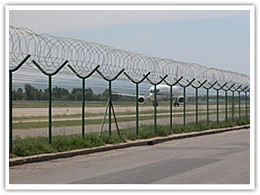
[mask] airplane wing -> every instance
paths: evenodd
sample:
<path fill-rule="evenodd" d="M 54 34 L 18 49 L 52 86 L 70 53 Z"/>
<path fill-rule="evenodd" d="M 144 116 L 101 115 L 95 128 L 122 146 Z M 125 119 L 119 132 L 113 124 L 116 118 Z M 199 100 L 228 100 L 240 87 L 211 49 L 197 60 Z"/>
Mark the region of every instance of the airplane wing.
<path fill-rule="evenodd" d="M 111 94 L 116 95 L 128 97 L 136 97 L 136 95 L 135 94 L 131 94 L 117 93 L 114 92 Z M 139 96 L 141 96 L 140 94 Z M 143 95 L 142 94 L 142 96 L 143 96 Z"/>

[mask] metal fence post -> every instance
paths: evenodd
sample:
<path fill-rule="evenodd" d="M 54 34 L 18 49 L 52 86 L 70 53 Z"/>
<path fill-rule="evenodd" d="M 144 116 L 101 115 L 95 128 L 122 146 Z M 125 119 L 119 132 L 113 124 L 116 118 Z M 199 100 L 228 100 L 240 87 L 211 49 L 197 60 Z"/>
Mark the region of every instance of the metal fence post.
<path fill-rule="evenodd" d="M 156 90 L 157 85 L 155 83 L 154 88 L 154 105 L 155 103 L 154 108 L 154 133 L 156 133 L 157 129 L 157 88 Z"/>
<path fill-rule="evenodd" d="M 96 68 L 93 69 L 88 75 L 84 76 L 79 75 L 69 63 L 68 66 L 76 75 L 78 77 L 81 79 L 82 79 L 82 139 L 84 139 L 85 135 L 85 80 L 91 76 L 100 66 L 101 65 L 97 65 Z"/>
<path fill-rule="evenodd" d="M 41 67 L 36 61 L 32 60 L 33 64 L 44 74 L 48 76 L 49 80 L 48 84 L 48 88 L 49 90 L 48 91 L 49 95 L 48 93 L 49 98 L 48 96 L 49 110 L 49 136 L 48 143 L 51 144 L 52 142 L 52 76 L 58 73 L 68 62 L 67 60 L 55 71 L 52 73 L 48 73 L 41 68 Z"/>
<path fill-rule="evenodd" d="M 161 80 L 159 82 L 155 83 L 151 81 L 148 77 L 146 78 L 154 87 L 154 133 L 158 132 L 157 131 L 157 108 L 156 108 L 158 104 L 157 102 L 157 98 L 156 94 L 157 94 L 156 86 L 158 85 L 166 79 L 167 76 L 168 78 L 168 75 L 163 76 L 165 77 L 161 77 Z"/>
<path fill-rule="evenodd" d="M 217 123 L 219 123 L 219 90 L 217 90 L 217 95 L 216 93 L 217 97 Z"/>
<path fill-rule="evenodd" d="M 112 124 L 111 115 L 112 117 L 111 113 L 112 115 L 111 111 L 112 111 L 111 109 L 115 110 L 112 107 L 112 81 L 116 80 L 124 71 L 126 69 L 123 69 L 115 76 L 111 79 L 106 78 L 97 68 L 96 70 L 101 77 L 105 80 L 108 81 L 108 88 L 109 92 L 108 90 L 109 99 L 108 103 L 109 113 L 109 125 L 108 123 L 109 129 L 108 128 L 109 132 L 109 136 L 113 135 L 112 134 L 112 126 L 111 126 Z M 117 119 L 116 121 L 114 110 L 113 113 L 116 124 L 116 125 L 118 128 L 117 123 Z M 119 129 L 116 129 L 118 130 L 118 133 L 120 136 Z"/>
<path fill-rule="evenodd" d="M 216 93 L 217 97 L 217 123 L 219 123 L 219 90 L 223 89 L 227 84 L 227 82 L 225 83 L 221 86 L 218 84 L 219 88 L 214 87 L 215 91 L 216 89 L 217 95 Z"/>
<path fill-rule="evenodd" d="M 141 80 L 137 81 L 133 80 L 126 72 L 124 72 L 125 76 L 134 83 L 136 84 L 136 135 L 139 135 L 139 106 L 138 102 L 139 94 L 139 84 L 144 81 L 144 79 L 148 77 L 150 73 L 149 71 L 146 75 L 143 75 L 143 78 Z"/>
<path fill-rule="evenodd" d="M 198 88 L 195 88 L 196 100 L 196 109 L 195 107 L 196 111 L 196 124 L 198 124 Z"/>
<path fill-rule="evenodd" d="M 197 86 L 196 86 L 192 84 L 191 86 L 194 88 L 195 88 L 195 96 L 196 100 L 195 103 L 196 104 L 195 107 L 196 112 L 195 110 L 196 120 L 196 125 L 198 125 L 198 89 L 204 85 L 207 81 L 206 79 L 205 81 L 201 83 L 201 82 L 198 81 L 198 83 L 201 85 Z"/>
<path fill-rule="evenodd" d="M 241 119 L 241 111 L 240 98 L 240 91 L 238 91 L 238 95 L 239 109 L 239 119 Z"/>
<path fill-rule="evenodd" d="M 111 125 L 112 121 L 111 120 L 111 114 L 112 100 L 112 85 L 110 80 L 109 83 L 109 136 L 111 136 L 112 132 Z"/>
<path fill-rule="evenodd" d="M 232 101 L 231 114 L 231 118 L 233 123 L 234 121 L 234 92 L 239 90 L 240 89 L 242 85 L 238 86 L 237 88 L 232 90 L 232 88 L 233 88 L 235 84 L 234 84 L 227 90 L 230 90 L 232 93 Z"/>
<path fill-rule="evenodd" d="M 206 89 L 206 91 L 207 97 L 206 95 L 207 101 L 207 125 L 209 125 L 209 88 L 210 90 L 213 86 L 214 88 L 214 85 L 218 82 L 216 81 L 212 84 L 208 83 L 211 85 L 208 87 L 203 86 L 204 89 Z"/>
<path fill-rule="evenodd" d="M 232 122 L 234 122 L 234 91 L 232 91 Z"/>
<path fill-rule="evenodd" d="M 85 134 L 85 78 L 83 78 L 82 81 L 82 137 L 84 140 Z"/>
<path fill-rule="evenodd" d="M 173 102 L 172 97 L 172 87 L 174 86 L 170 86 L 170 126 L 171 130 L 173 125 L 171 124 L 173 123 L 172 120 L 172 109 L 173 111 L 172 104 L 172 100 Z"/>
<path fill-rule="evenodd" d="M 139 106 L 138 102 L 139 94 L 139 85 L 138 87 L 139 83 L 136 83 L 136 135 L 139 135 Z"/>
<path fill-rule="evenodd" d="M 209 125 L 209 90 L 207 87 L 206 92 L 207 106 L 207 125 Z"/>
<path fill-rule="evenodd" d="M 248 117 L 247 108 L 247 91 L 245 91 L 245 110 L 246 114 L 245 112 L 246 116 L 246 121 Z"/>
<path fill-rule="evenodd" d="M 228 94 L 227 94 L 230 89 L 232 92 L 231 88 L 234 87 L 235 84 L 231 85 L 230 87 L 226 87 L 226 89 L 222 89 L 225 91 L 225 120 L 227 123 L 228 119 Z M 232 120 L 233 122 L 233 119 Z"/>
<path fill-rule="evenodd" d="M 12 153 L 12 145 L 13 147 L 12 140 L 13 135 L 12 128 L 12 73 L 9 69 L 9 153 Z"/>
<path fill-rule="evenodd" d="M 186 124 L 186 87 L 183 87 L 183 95 L 184 99 L 183 106 L 183 123 L 185 127 Z"/>
<path fill-rule="evenodd" d="M 248 119 L 248 114 L 250 115 L 250 110 L 248 110 L 248 99 L 247 99 L 247 116 L 246 116 L 246 119 Z M 247 90 L 248 93 L 250 91 L 250 88 Z M 246 94 L 247 98 L 248 98 L 248 95 Z M 250 101 L 250 96 L 249 96 L 249 101 Z M 250 104 L 249 104 L 249 109 L 250 109 Z M 249 120 L 251 119 L 249 118 Z M 248 111 L 249 111 L 249 114 Z"/>
<path fill-rule="evenodd" d="M 173 98 L 172 100 L 173 86 L 175 86 L 178 82 L 179 84 L 180 80 L 184 77 L 180 77 L 179 79 L 175 79 L 175 82 L 172 84 L 168 83 L 165 79 L 164 81 L 169 87 L 170 85 L 170 127 L 172 130 L 173 122 L 173 115 L 172 111 L 173 112 L 172 104 Z"/>
<path fill-rule="evenodd" d="M 185 127 L 186 123 L 186 87 L 190 86 L 195 80 L 195 78 L 194 78 L 190 81 L 186 81 L 189 82 L 185 85 L 184 85 L 180 83 L 179 84 L 183 89 L 184 102 L 183 103 L 183 124 Z"/>
<path fill-rule="evenodd" d="M 49 88 L 48 86 L 49 92 L 48 96 L 49 108 L 49 137 L 48 141 L 50 145 L 52 141 L 52 77 L 53 76 L 49 75 Z"/>
<path fill-rule="evenodd" d="M 13 103 L 12 98 L 12 93 L 13 95 L 12 88 L 12 73 L 18 70 L 30 57 L 30 55 L 27 55 L 15 68 L 11 69 L 9 69 L 9 153 L 12 153 L 13 151 L 13 134 L 12 117 L 13 117 L 12 114 Z"/>
<path fill-rule="evenodd" d="M 225 120 L 227 123 L 228 119 L 228 110 L 227 106 L 228 100 L 227 94 L 227 90 L 225 90 Z"/>
<path fill-rule="evenodd" d="M 241 94 L 240 94 L 241 92 L 245 92 L 248 87 L 248 86 L 245 87 L 237 92 L 239 92 L 239 99 L 240 99 L 240 101 L 239 101 L 241 106 L 241 102 L 240 102 L 241 101 L 241 96 L 240 96 Z M 246 103 L 246 97 L 245 97 L 245 103 Z M 240 108 L 240 113 L 241 113 L 241 108 Z M 241 118 L 241 114 L 240 114 L 240 118 Z M 246 110 L 246 107 L 245 107 Z M 242 114 L 242 115 L 244 115 Z"/>

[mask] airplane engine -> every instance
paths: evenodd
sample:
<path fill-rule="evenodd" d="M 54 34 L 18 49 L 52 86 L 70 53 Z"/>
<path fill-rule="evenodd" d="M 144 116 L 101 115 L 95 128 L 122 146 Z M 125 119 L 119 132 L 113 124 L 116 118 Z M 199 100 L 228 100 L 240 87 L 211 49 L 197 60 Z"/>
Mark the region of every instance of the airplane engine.
<path fill-rule="evenodd" d="M 179 96 L 177 99 L 177 103 L 182 104 L 180 103 L 184 103 L 184 97 L 183 96 Z"/>
<path fill-rule="evenodd" d="M 138 99 L 138 103 L 140 104 L 144 104 L 146 101 L 146 97 L 144 96 L 139 96 Z"/>

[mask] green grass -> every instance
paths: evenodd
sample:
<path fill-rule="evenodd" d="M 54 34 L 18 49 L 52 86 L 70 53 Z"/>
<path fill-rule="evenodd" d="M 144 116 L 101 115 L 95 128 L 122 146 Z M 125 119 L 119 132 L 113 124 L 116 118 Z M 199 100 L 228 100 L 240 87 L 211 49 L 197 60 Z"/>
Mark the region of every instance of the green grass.
<path fill-rule="evenodd" d="M 223 121 L 218 124 L 211 121 L 208 126 L 206 121 L 200 121 L 198 125 L 194 123 L 190 123 L 185 126 L 181 125 L 174 125 L 172 129 L 168 126 L 158 125 L 156 134 L 153 130 L 153 125 L 145 125 L 139 127 L 139 135 L 136 135 L 135 128 L 121 129 L 121 138 L 116 131 L 112 131 L 111 137 L 105 132 L 100 136 L 96 133 L 90 133 L 86 134 L 84 139 L 81 138 L 81 135 L 77 134 L 71 135 L 65 135 L 53 136 L 51 145 L 48 144 L 48 137 L 42 137 L 28 138 L 22 139 L 18 137 L 15 137 L 13 143 L 13 152 L 10 156 L 10 158 L 21 156 L 27 156 L 46 153 L 60 152 L 72 150 L 77 149 L 87 148 L 91 148 L 101 146 L 108 144 L 116 144 L 126 142 L 126 140 L 131 140 L 144 139 L 161 136 L 167 136 L 173 134 L 177 134 L 186 132 L 203 131 L 201 130 L 220 128 L 247 124 L 250 122 L 244 119 L 240 120 L 237 119 L 233 122 L 229 121 L 227 122 Z"/>
<path fill-rule="evenodd" d="M 49 123 L 47 122 L 49 121 L 40 121 L 36 122 L 23 122 L 13 123 L 13 129 L 28 129 L 43 128 L 47 128 Z M 52 126 L 55 127 L 68 127 L 79 126 L 82 124 L 82 120 L 66 120 L 62 121 L 52 121 Z M 86 119 L 85 122 L 87 125 L 100 124 L 102 123 L 103 119 Z M 133 116 L 131 117 L 127 117 L 117 118 L 117 120 L 118 122 L 122 122 L 135 121 L 137 117 Z M 149 116 L 139 116 L 139 120 L 149 120 L 153 119 L 153 115 Z M 168 114 L 162 115 L 157 115 L 157 117 L 158 119 L 163 118 L 168 118 L 169 116 L 169 112 Z M 181 117 L 184 115 L 181 113 L 179 114 L 175 114 L 174 117 Z M 195 116 L 195 113 L 187 113 L 186 116 Z M 205 113 L 199 113 L 198 116 L 206 115 L 206 111 Z M 216 112 L 211 112 L 208 114 L 212 115 L 216 114 Z M 220 114 L 224 114 L 225 112 L 223 111 L 221 112 L 218 113 Z M 106 118 L 105 123 L 108 123 L 108 119 L 107 120 Z M 111 121 L 114 123 L 114 120 Z"/>
<path fill-rule="evenodd" d="M 48 101 L 13 101 L 13 108 L 48 108 Z M 61 107 L 65 108 L 76 107 L 80 107 L 82 106 L 82 102 L 80 101 L 63 101 L 65 102 L 59 101 L 53 101 L 52 103 L 52 107 Z M 85 104 L 88 107 L 104 107 L 106 104 L 106 102 L 104 101 L 86 101 Z M 125 106 L 123 107 L 131 106 L 135 106 L 135 102 L 113 102 L 113 105 L 116 106 Z M 150 106 L 151 104 L 147 103 L 149 104 L 144 104 Z"/>
<path fill-rule="evenodd" d="M 97 133 L 90 133 L 85 136 L 85 139 L 82 139 L 81 135 L 74 134 L 69 136 L 65 135 L 53 136 L 52 139 L 52 143 L 50 146 L 48 143 L 48 138 L 46 137 L 29 138 L 21 139 L 18 137 L 15 138 L 13 144 L 13 152 L 12 157 L 17 156 L 26 156 L 45 153 L 61 152 L 66 151 L 77 149 L 87 148 L 91 148 L 101 146 L 107 144 L 115 144 L 119 143 L 124 142 L 124 139 L 117 136 L 105 137 L 99 137 Z"/>

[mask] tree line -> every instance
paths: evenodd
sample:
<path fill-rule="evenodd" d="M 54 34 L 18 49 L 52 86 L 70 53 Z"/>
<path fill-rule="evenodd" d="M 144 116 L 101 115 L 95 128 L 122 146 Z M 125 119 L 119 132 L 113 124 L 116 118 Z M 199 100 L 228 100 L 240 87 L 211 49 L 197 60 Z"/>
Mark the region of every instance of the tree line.
<path fill-rule="evenodd" d="M 13 90 L 12 95 L 13 100 L 48 100 L 48 89 L 40 89 L 36 88 L 29 84 L 25 84 L 24 90 L 21 88 L 16 89 L 18 90 Z M 69 90 L 65 88 L 61 88 L 56 86 L 52 90 L 52 99 L 54 100 L 67 101 L 78 101 L 82 100 L 82 88 L 73 88 L 70 93 Z M 103 93 L 97 94 L 93 93 L 92 89 L 91 88 L 87 88 L 86 90 L 85 88 L 85 99 L 91 101 L 106 101 L 108 98 L 108 89 L 104 90 Z M 113 94 L 113 101 L 135 101 L 135 97 L 129 97 Z M 199 101 L 201 102 L 205 102 L 206 100 L 206 95 L 202 93 L 199 97 Z M 194 96 L 190 96 L 189 98 L 188 96 L 188 102 L 195 102 L 195 98 Z M 211 95 L 209 99 L 216 101 L 217 97 L 215 95 Z M 219 98 L 220 101 L 224 101 L 225 99 L 224 95 L 220 95 Z M 242 94 L 240 98 L 241 101 L 244 101 L 245 99 L 244 95 Z M 238 99 L 238 96 L 235 96 L 234 99 L 237 103 Z M 232 97 L 229 95 L 229 97 L 228 95 L 229 102 Z M 248 97 L 248 101 L 249 103 L 249 99 Z"/>
<path fill-rule="evenodd" d="M 21 88 L 12 91 L 12 96 L 13 100 L 48 100 L 48 93 L 49 93 L 48 89 L 40 89 L 36 88 L 29 84 L 25 84 L 24 90 Z M 54 100 L 69 101 L 78 101 L 82 100 L 82 88 L 73 88 L 70 93 L 69 89 L 63 88 L 62 88 L 55 86 L 52 90 L 52 99 Z M 101 94 L 94 94 L 91 88 L 87 88 L 86 90 L 85 88 L 85 99 L 91 101 L 91 100 L 100 101 L 106 101 L 108 98 L 108 89 L 104 90 Z M 129 97 L 113 94 L 113 101 L 134 101 L 135 99 L 136 98 L 130 97 Z"/>

